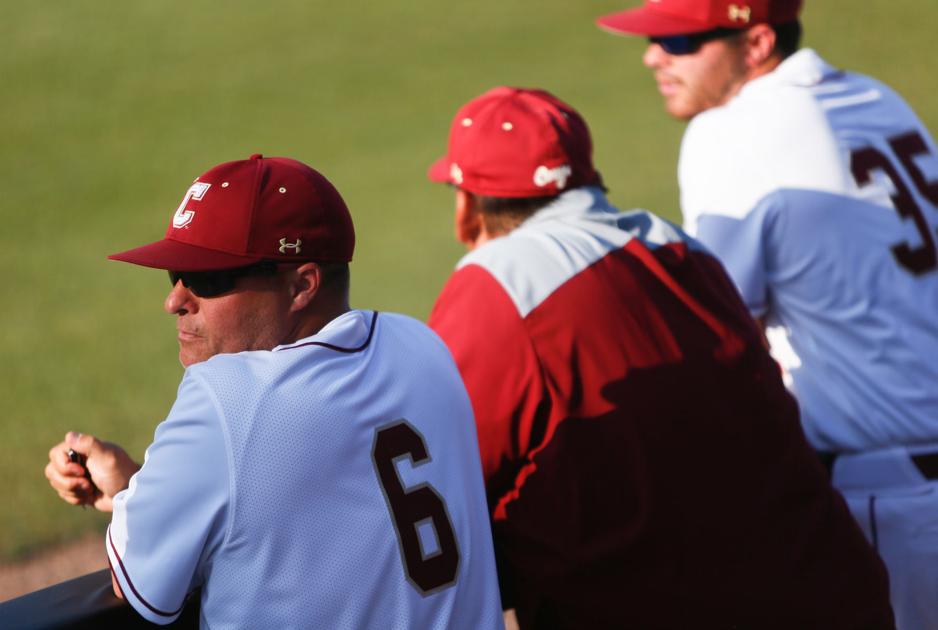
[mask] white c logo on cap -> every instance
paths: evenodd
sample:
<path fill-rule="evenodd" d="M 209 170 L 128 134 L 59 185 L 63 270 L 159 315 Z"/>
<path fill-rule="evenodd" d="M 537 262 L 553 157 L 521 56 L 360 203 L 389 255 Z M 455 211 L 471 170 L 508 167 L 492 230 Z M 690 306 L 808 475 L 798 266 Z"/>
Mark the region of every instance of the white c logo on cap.
<path fill-rule="evenodd" d="M 186 206 L 190 200 L 201 201 L 211 185 L 210 183 L 195 182 L 187 191 L 182 201 L 174 214 L 172 221 L 172 226 L 178 229 L 186 226 L 194 219 L 195 211 L 187 209 Z"/>

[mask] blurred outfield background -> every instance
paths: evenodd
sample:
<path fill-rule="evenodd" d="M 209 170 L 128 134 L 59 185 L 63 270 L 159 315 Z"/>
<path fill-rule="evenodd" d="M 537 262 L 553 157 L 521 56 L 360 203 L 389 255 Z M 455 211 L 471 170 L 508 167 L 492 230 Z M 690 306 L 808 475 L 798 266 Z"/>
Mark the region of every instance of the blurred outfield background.
<path fill-rule="evenodd" d="M 0 99 L 0 257 L 3 273 L 0 315 L 0 445 L 0 563 L 103 526 L 107 517 L 67 507 L 47 486 L 43 473 L 48 448 L 72 428 L 123 443 L 138 460 L 170 405 L 180 376 L 173 320 L 160 309 L 169 286 L 164 273 L 106 261 L 104 255 L 159 238 L 189 183 L 209 166 L 255 153 L 296 157 L 322 170 L 344 194 L 357 224 L 358 244 L 353 269 L 353 303 L 358 306 L 400 311 L 424 319 L 461 249 L 451 239 L 452 192 L 425 179 L 426 166 L 444 151 L 449 121 L 461 103 L 498 83 L 545 87 L 575 105 L 592 125 L 597 163 L 620 208 L 643 206 L 678 220 L 675 166 L 683 125 L 664 115 L 652 79 L 639 61 L 645 42 L 602 33 L 592 23 L 596 16 L 635 4 L 639 0 L 477 0 L 466 3 L 419 0 L 374 3 L 279 0 L 125 2 L 80 0 L 22 3 L 0 0 L 5 18 L 0 24 L 2 95 Z M 833 64 L 871 73 L 901 91 L 933 131 L 938 131 L 937 64 L 933 46 L 938 4 L 932 0 L 807 0 L 805 44 L 817 48 Z"/>

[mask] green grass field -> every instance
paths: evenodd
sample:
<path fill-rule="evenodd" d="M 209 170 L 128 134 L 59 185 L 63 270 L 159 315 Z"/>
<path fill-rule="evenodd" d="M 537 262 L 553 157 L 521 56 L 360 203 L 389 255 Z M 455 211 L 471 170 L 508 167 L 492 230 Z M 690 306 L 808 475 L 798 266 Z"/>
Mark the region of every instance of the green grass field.
<path fill-rule="evenodd" d="M 592 127 L 598 164 L 620 208 L 641 206 L 678 219 L 675 165 L 683 125 L 663 114 L 653 82 L 639 61 L 645 42 L 603 34 L 592 24 L 595 17 L 639 0 L 429 2 L 341 3 L 310 0 L 127 3 L 104 0 L 56 0 L 38 3 L 6 3 L 0 37 L 5 44 L 0 66 L 4 89 L 0 102 L 0 256 L 2 262 L 0 462 L 4 511 L 0 517 L 0 562 L 104 525 L 106 518 L 62 504 L 42 476 L 48 449 L 71 428 L 119 441 L 138 459 L 173 399 L 179 378 L 173 320 L 160 309 L 169 286 L 164 273 L 106 261 L 104 256 L 160 237 L 188 184 L 209 166 L 256 152 L 295 157 L 318 167 L 343 191 L 357 224 L 358 246 L 353 269 L 354 305 L 402 312 L 424 318 L 461 249 L 451 239 L 452 192 L 425 179 L 426 166 L 444 151 L 448 123 L 460 103 L 499 83 L 547 88 L 579 108 Z M 816 48 L 834 64 L 874 74 L 902 92 L 934 131 L 938 129 L 933 32 L 938 16 L 935 0 L 807 0 L 805 44 Z"/>

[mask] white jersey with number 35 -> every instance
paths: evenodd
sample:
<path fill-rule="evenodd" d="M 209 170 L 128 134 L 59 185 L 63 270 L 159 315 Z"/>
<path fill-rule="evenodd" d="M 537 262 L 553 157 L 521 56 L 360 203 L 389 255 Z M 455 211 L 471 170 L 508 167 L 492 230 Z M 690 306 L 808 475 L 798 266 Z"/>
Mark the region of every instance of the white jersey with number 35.
<path fill-rule="evenodd" d="M 692 119 L 682 145 L 679 173 L 685 226 L 722 260 L 753 314 L 781 327 L 785 334 L 772 337 L 774 351 L 788 371 L 809 439 L 817 449 L 840 452 L 938 443 L 938 152 L 930 135 L 906 103 L 889 88 L 871 78 L 834 69 L 807 48 L 789 57 L 773 72 L 747 83 L 735 98 Z M 778 347 L 787 338 L 791 348 Z"/>
<path fill-rule="evenodd" d="M 201 586 L 202 625 L 218 628 L 500 628 L 501 614 L 488 517 L 471 406 L 455 366 L 443 343 L 420 322 L 400 315 L 353 311 L 337 318 L 314 336 L 268 351 L 221 355 L 188 368 L 169 416 L 159 425 L 143 466 L 116 498 L 106 543 L 112 567 L 126 598 L 147 620 L 166 624 L 177 618 L 188 593 Z"/>

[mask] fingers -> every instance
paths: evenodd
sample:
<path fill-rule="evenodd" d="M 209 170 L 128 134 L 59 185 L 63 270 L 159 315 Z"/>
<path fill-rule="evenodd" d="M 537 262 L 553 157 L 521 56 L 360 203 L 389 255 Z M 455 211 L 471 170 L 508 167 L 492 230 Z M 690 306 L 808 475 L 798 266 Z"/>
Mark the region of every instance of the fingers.
<path fill-rule="evenodd" d="M 74 505 L 90 503 L 94 501 L 96 492 L 91 483 L 85 478 L 82 467 L 69 463 L 69 467 L 76 466 L 79 470 L 78 474 L 63 472 L 51 461 L 45 468 L 45 475 L 53 489 L 65 501 Z"/>
<path fill-rule="evenodd" d="M 93 436 L 71 431 L 66 434 L 63 442 L 53 447 L 49 453 L 49 463 L 46 467 L 46 476 L 54 490 L 68 503 L 85 505 L 90 504 L 103 511 L 111 511 L 111 498 L 127 487 L 130 477 L 140 468 L 120 446 L 107 442 L 102 442 Z M 69 448 L 84 457 L 84 465 L 70 461 L 67 453 Z"/>
<path fill-rule="evenodd" d="M 47 468 L 51 467 L 55 469 L 59 475 L 68 476 L 76 476 L 80 477 L 84 476 L 85 470 L 83 466 L 69 460 L 67 452 L 69 447 L 65 441 L 53 447 L 48 453 L 49 461 Z M 50 476 L 47 472 L 47 478 Z"/>
<path fill-rule="evenodd" d="M 93 504 L 94 498 L 83 494 L 68 493 L 66 492 L 57 492 L 58 496 L 64 501 L 72 505 L 84 505 Z"/>
<path fill-rule="evenodd" d="M 84 474 L 84 469 L 80 466 L 76 464 L 68 463 L 64 469 L 56 465 L 54 462 L 50 461 L 45 468 L 45 475 L 52 486 L 58 490 L 66 490 L 71 491 L 85 486 L 90 487 L 90 484 Z"/>
<path fill-rule="evenodd" d="M 86 469 L 80 464 L 70 461 L 67 452 L 70 447 L 79 452 L 86 447 L 86 443 L 80 439 L 82 434 L 70 432 L 64 441 L 51 448 L 48 455 L 49 461 L 44 470 L 45 475 L 51 486 L 62 499 L 71 504 L 76 505 L 94 503 L 96 493 L 96 489 L 86 477 Z"/>
<path fill-rule="evenodd" d="M 100 449 L 100 442 L 94 436 L 83 434 L 78 432 L 70 431 L 65 435 L 65 442 L 67 448 L 71 448 L 77 452 L 87 457 L 93 455 L 96 451 Z"/>

